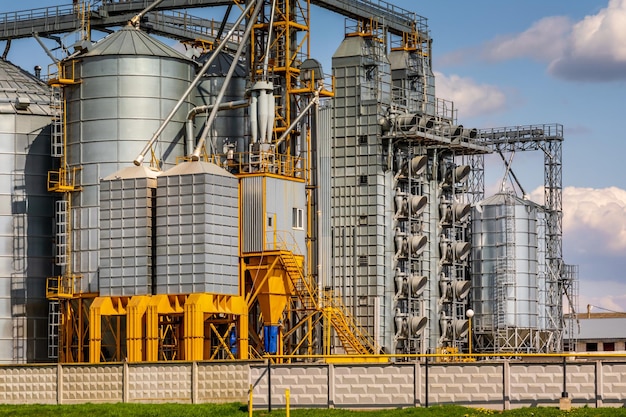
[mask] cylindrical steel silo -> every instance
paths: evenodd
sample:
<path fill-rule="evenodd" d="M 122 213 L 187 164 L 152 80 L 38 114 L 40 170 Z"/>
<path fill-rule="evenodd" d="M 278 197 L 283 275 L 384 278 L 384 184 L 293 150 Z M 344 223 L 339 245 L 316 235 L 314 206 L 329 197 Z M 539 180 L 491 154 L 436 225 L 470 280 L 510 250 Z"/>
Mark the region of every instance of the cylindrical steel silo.
<path fill-rule="evenodd" d="M 47 192 L 47 172 L 52 169 L 50 153 L 50 91 L 46 84 L 26 72 L 6 61 L 0 60 L 0 245 L 3 249 L 0 255 L 0 363 L 39 362 L 48 360 L 48 342 L 47 338 L 48 320 L 48 302 L 46 298 L 46 279 L 54 274 L 53 267 L 54 232 L 53 225 L 55 196 Z"/>
<path fill-rule="evenodd" d="M 212 139 L 212 145 L 207 144 L 207 151 L 212 154 L 225 154 L 229 148 L 238 153 L 247 152 L 247 145 L 245 138 L 247 124 L 244 123 L 245 109 L 239 108 L 220 111 L 213 124 L 211 135 L 206 140 Z M 202 78 L 197 87 L 193 103 L 197 106 L 207 106 L 214 103 L 223 85 L 227 74 L 233 62 L 233 56 L 224 52 L 220 52 L 216 58 Z M 242 63 L 237 63 L 235 69 L 227 87 L 222 103 L 236 101 L 245 99 L 245 93 L 248 71 Z M 204 128 L 204 124 L 211 110 L 207 110 L 195 116 L 194 138 L 198 139 Z M 211 52 L 199 57 L 200 65 L 211 57 Z"/>
<path fill-rule="evenodd" d="M 73 195 L 73 272 L 82 276 L 81 291 L 98 291 L 97 279 L 99 239 L 99 180 L 130 164 L 171 111 L 189 86 L 194 74 L 194 63 L 183 55 L 135 28 L 128 26 L 108 36 L 92 46 L 85 52 L 71 58 L 66 67 L 73 65 L 74 83 L 66 86 L 67 114 L 68 161 L 71 167 L 81 167 L 78 183 L 83 190 Z M 163 169 L 173 166 L 177 157 L 184 155 L 184 122 L 191 105 L 190 101 L 179 109 L 154 146 L 154 154 Z"/>
<path fill-rule="evenodd" d="M 474 324 L 476 334 L 494 338 L 494 343 L 498 348 L 532 350 L 531 333 L 545 328 L 542 320 L 544 307 L 540 302 L 540 294 L 546 289 L 540 287 L 545 284 L 545 258 L 545 240 L 537 238 L 542 223 L 545 219 L 543 207 L 508 193 L 499 193 L 478 203 L 472 213 L 472 269 Z M 503 336 L 512 332 L 517 333 L 517 337 Z"/>

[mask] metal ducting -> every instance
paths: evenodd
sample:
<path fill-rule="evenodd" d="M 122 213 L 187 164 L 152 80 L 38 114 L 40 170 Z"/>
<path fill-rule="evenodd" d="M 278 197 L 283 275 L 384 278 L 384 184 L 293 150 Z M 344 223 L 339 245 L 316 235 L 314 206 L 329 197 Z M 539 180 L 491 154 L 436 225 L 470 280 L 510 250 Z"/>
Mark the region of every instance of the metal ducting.
<path fill-rule="evenodd" d="M 444 185 L 450 186 L 453 184 L 461 183 L 466 181 L 471 171 L 471 167 L 468 165 L 460 165 L 458 166 L 451 166 L 446 169 L 443 176 L 443 181 Z"/>
<path fill-rule="evenodd" d="M 450 224 L 454 222 L 465 222 L 468 218 L 471 211 L 471 207 L 469 204 L 459 203 L 448 203 L 440 205 L 440 214 L 441 222 L 445 224 Z"/>
<path fill-rule="evenodd" d="M 471 249 L 471 245 L 467 242 L 460 242 L 444 242 L 440 243 L 440 261 L 444 264 L 450 264 L 456 262 L 464 262 L 469 255 Z"/>

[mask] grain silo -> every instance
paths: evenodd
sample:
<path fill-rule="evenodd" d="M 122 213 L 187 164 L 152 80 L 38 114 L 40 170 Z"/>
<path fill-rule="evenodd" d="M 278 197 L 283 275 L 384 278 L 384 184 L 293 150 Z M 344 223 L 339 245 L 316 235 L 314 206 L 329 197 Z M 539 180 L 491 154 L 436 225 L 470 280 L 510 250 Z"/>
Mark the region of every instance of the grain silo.
<path fill-rule="evenodd" d="M 547 318 L 546 292 L 548 275 L 546 253 L 546 223 L 545 208 L 509 193 L 499 193 L 478 203 L 472 212 L 472 260 L 473 308 L 475 312 L 474 329 L 477 350 L 485 352 L 511 351 L 520 352 L 543 352 L 551 336 Z"/>
<path fill-rule="evenodd" d="M 0 363 L 40 362 L 48 360 L 47 346 L 48 302 L 46 298 L 46 278 L 53 273 L 53 231 L 54 196 L 48 193 L 46 188 L 47 172 L 53 168 L 50 156 L 50 126 L 51 122 L 50 91 L 46 84 L 19 68 L 4 60 L 0 60 L 0 185 L 0 245 L 3 249 L 0 258 Z"/>
<path fill-rule="evenodd" d="M 152 133 L 156 131 L 189 86 L 194 73 L 194 64 L 183 55 L 131 26 L 127 26 L 68 59 L 62 65 L 64 71 L 67 127 L 67 160 L 70 167 L 80 167 L 78 183 L 82 190 L 72 195 L 73 219 L 73 270 L 82 276 L 80 287 L 81 291 L 93 292 L 99 290 L 97 281 L 99 234 L 99 180 L 131 164 L 134 157 L 139 154 Z M 162 168 L 175 165 L 176 157 L 184 156 L 184 122 L 190 106 L 182 105 L 162 134 L 161 138 L 153 147 L 153 162 Z"/>

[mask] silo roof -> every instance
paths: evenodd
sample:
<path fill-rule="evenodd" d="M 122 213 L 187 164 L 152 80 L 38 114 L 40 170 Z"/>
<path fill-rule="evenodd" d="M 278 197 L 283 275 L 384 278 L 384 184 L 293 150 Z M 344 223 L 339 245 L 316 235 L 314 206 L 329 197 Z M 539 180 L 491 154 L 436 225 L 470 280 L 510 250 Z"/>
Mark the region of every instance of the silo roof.
<path fill-rule="evenodd" d="M 49 106 L 51 93 L 47 84 L 21 68 L 7 61 L 0 59 L 0 113 L 11 113 L 45 115 L 51 115 Z M 28 102 L 24 109 L 18 110 L 16 106 L 18 99 L 25 105 Z"/>
<path fill-rule="evenodd" d="M 113 55 L 127 55 L 150 56 L 167 57 L 190 61 L 185 55 L 157 40 L 140 30 L 129 25 L 107 36 L 90 47 L 87 52 L 81 55 L 82 57 Z"/>
<path fill-rule="evenodd" d="M 186 161 L 179 164 L 162 173 L 160 176 L 183 175 L 205 173 L 235 178 L 235 176 L 217 165 L 212 163 L 201 161 Z"/>
<path fill-rule="evenodd" d="M 510 204 L 519 205 L 541 207 L 540 205 L 532 201 L 521 198 L 511 193 L 501 192 L 486 198 L 477 204 L 481 206 Z"/>
<path fill-rule="evenodd" d="M 120 170 L 102 179 L 107 181 L 120 179 L 141 178 L 156 178 L 160 173 L 149 168 L 143 165 L 139 166 L 131 165 Z"/>

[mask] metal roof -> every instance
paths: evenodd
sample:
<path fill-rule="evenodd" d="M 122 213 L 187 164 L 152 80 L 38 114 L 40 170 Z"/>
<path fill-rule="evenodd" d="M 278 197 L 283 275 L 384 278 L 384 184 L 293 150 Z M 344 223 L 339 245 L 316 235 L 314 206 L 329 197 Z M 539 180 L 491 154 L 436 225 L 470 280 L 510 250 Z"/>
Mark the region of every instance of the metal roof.
<path fill-rule="evenodd" d="M 0 59 L 0 112 L 5 114 L 10 113 L 24 114 L 47 115 L 51 114 L 49 106 L 51 93 L 47 84 L 21 68 L 7 61 Z"/>
<path fill-rule="evenodd" d="M 153 38 L 146 33 L 129 25 L 107 36 L 90 47 L 87 52 L 82 54 L 83 57 L 111 55 L 126 55 L 149 56 L 167 57 L 189 61 L 192 61 L 181 53 L 159 41 Z"/>
<path fill-rule="evenodd" d="M 619 318 L 601 318 L 579 319 L 580 329 L 580 333 L 573 335 L 579 340 L 601 340 L 622 339 L 626 339 L 626 317 L 621 317 Z"/>
<path fill-rule="evenodd" d="M 540 205 L 530 200 L 524 199 L 519 197 L 514 194 L 506 192 L 501 192 L 486 198 L 478 203 L 477 205 L 483 206 L 498 205 L 510 204 L 528 206 L 533 206 L 539 208 L 543 208 Z"/>
<path fill-rule="evenodd" d="M 139 166 L 131 165 L 120 170 L 104 178 L 106 181 L 122 179 L 141 178 L 155 178 L 162 173 L 159 171 L 155 171 L 143 165 Z"/>
<path fill-rule="evenodd" d="M 185 175 L 207 173 L 209 174 L 225 176 L 235 178 L 235 176 L 217 165 L 212 163 L 200 161 L 186 161 L 188 162 L 183 162 L 162 173 L 160 176 Z"/>

